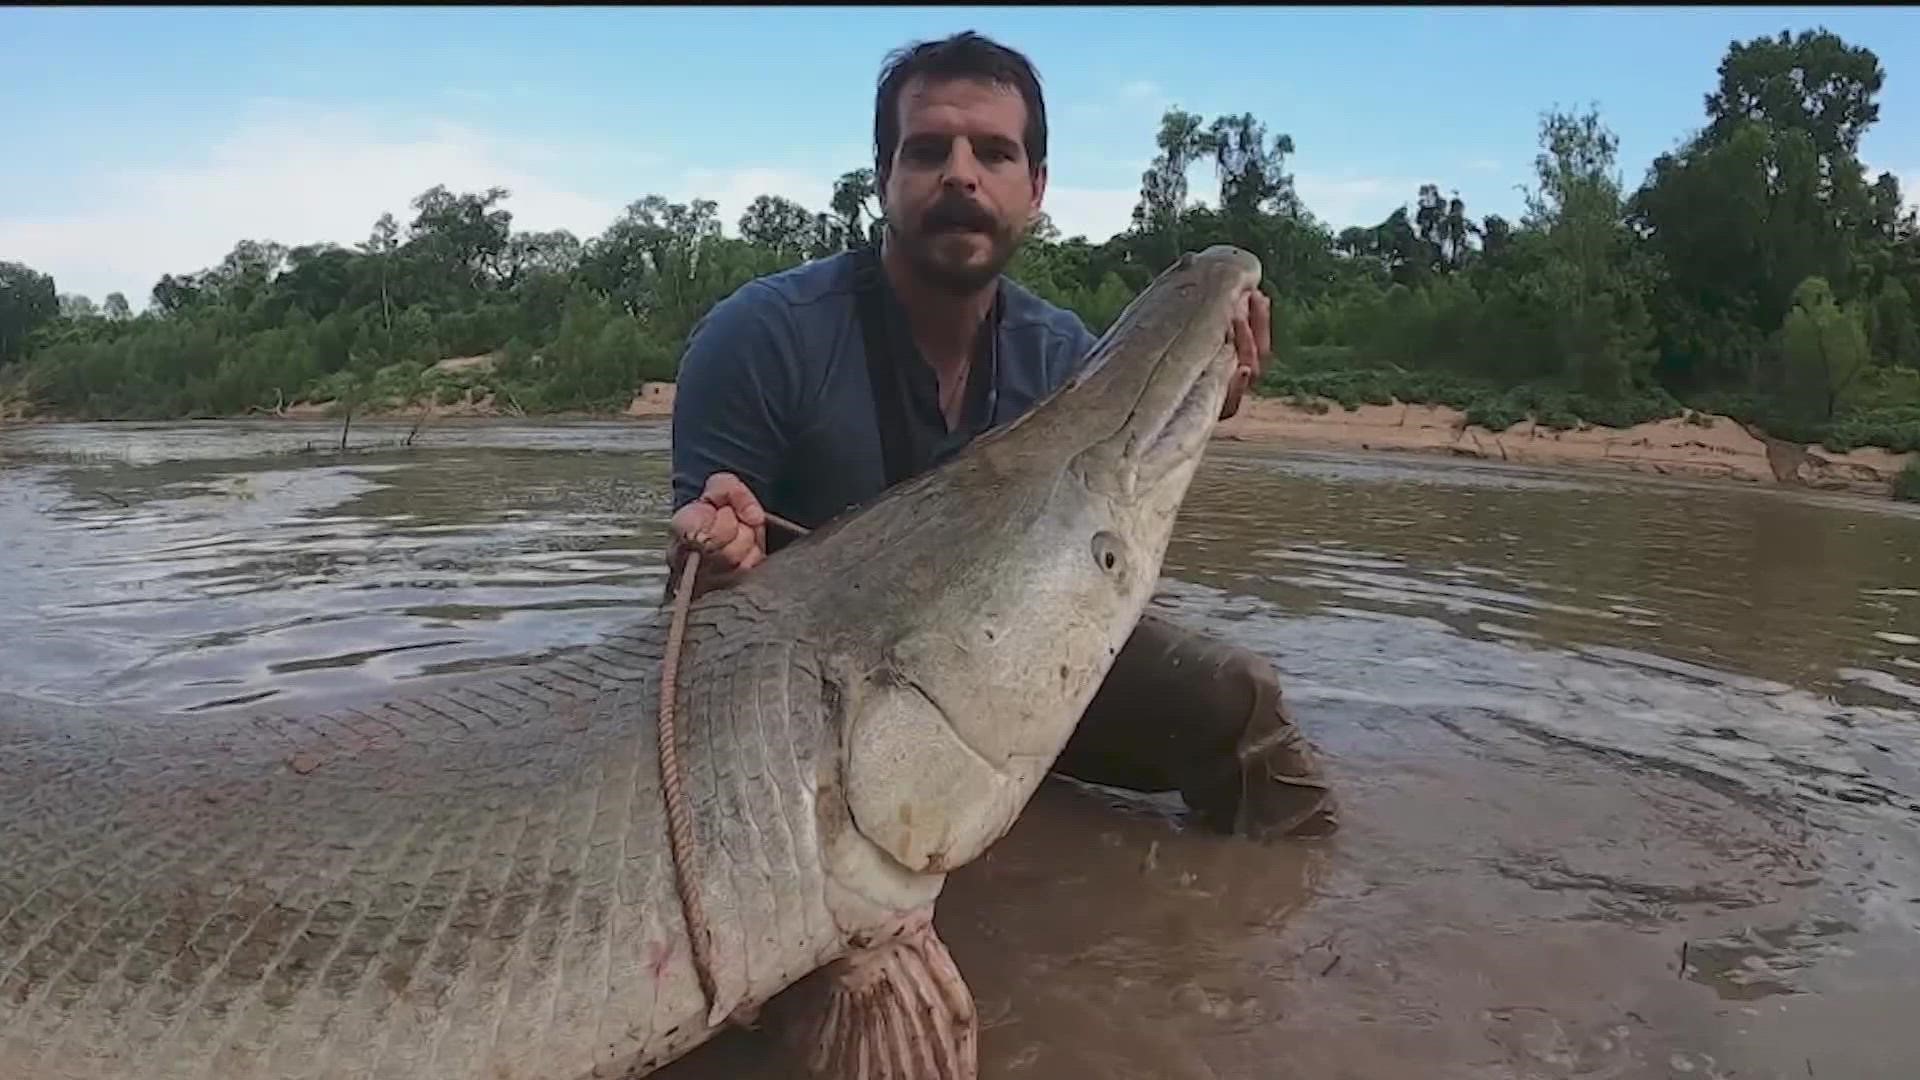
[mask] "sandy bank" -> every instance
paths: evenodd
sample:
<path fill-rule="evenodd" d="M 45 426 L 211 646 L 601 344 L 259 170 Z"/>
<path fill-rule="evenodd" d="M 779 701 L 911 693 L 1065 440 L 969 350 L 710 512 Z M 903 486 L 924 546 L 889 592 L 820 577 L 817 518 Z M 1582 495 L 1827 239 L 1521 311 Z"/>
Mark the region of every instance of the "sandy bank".
<path fill-rule="evenodd" d="M 1248 398 L 1236 416 L 1218 425 L 1217 438 L 1332 450 L 1382 450 L 1439 453 L 1533 465 L 1604 467 L 1691 478 L 1717 478 L 1888 496 L 1893 480 L 1912 456 L 1867 447 L 1843 454 L 1757 435 L 1732 418 L 1709 413 L 1652 422 L 1625 429 L 1591 427 L 1559 432 L 1526 420 L 1500 433 L 1466 423 L 1462 411 L 1439 405 L 1365 405 L 1351 412 L 1332 402 L 1321 412 L 1275 399 Z M 674 386 L 653 382 L 643 388 L 626 410 L 629 417 L 671 416 Z"/>
<path fill-rule="evenodd" d="M 1351 412 L 1332 402 L 1324 413 L 1273 399 L 1255 399 L 1218 427 L 1218 437 L 1328 449 L 1398 450 L 1443 453 L 1532 465 L 1595 466 L 1682 477 L 1716 478 L 1888 495 L 1894 479 L 1914 455 L 1866 447 L 1843 453 L 1767 437 L 1726 416 L 1704 413 L 1650 422 L 1623 429 L 1588 426 L 1558 432 L 1527 419 L 1499 433 L 1466 422 L 1463 412 L 1442 405 L 1364 405 Z"/>

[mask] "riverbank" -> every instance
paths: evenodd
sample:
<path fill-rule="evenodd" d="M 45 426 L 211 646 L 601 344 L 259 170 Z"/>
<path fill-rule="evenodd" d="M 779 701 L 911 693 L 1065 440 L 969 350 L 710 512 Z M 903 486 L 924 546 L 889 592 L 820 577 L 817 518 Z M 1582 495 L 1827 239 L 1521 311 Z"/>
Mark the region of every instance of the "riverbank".
<path fill-rule="evenodd" d="M 1465 413 L 1445 405 L 1362 405 L 1352 411 L 1324 400 L 1304 406 L 1273 398 L 1249 399 L 1238 415 L 1218 425 L 1218 438 L 1332 450 L 1377 450 L 1437 453 L 1529 465 L 1608 468 L 1671 477 L 1720 479 L 1890 497 L 1896 478 L 1917 455 L 1864 447 L 1840 454 L 1820 446 L 1777 440 L 1724 415 L 1697 412 L 1620 429 L 1588 425 L 1559 431 L 1526 419 L 1501 432 L 1466 423 Z"/>
<path fill-rule="evenodd" d="M 1249 397 L 1236 415 L 1217 426 L 1216 438 L 1315 449 L 1433 453 L 1531 465 L 1613 468 L 1664 476 L 1716 479 L 1890 496 L 1895 479 L 1916 455 L 1866 447 L 1843 453 L 1772 438 L 1723 415 L 1696 413 L 1619 429 L 1591 426 L 1558 431 L 1528 420 L 1498 432 L 1467 423 L 1464 412 L 1444 405 L 1363 405 L 1351 410 L 1324 400 L 1301 405 L 1277 398 Z M 629 417 L 671 416 L 674 386 L 655 382 L 644 387 L 626 410 Z"/>
<path fill-rule="evenodd" d="M 1332 401 L 1249 397 L 1237 415 L 1217 426 L 1217 439 L 1325 450 L 1389 451 L 1440 454 L 1529 465 L 1609 469 L 1672 477 L 1729 480 L 1889 497 L 1902 470 L 1920 455 L 1863 447 L 1844 453 L 1773 438 L 1724 415 L 1697 412 L 1620 429 L 1589 425 L 1557 431 L 1527 419 L 1500 432 L 1467 423 L 1464 412 L 1445 405 L 1363 405 L 1350 410 Z M 425 427 L 435 418 L 481 418 L 519 415 L 518 410 L 498 402 L 492 394 L 469 394 L 459 401 L 434 406 Z M 619 417 L 662 420 L 672 415 L 675 387 L 670 383 L 645 383 Z M 300 402 L 269 415 L 317 420 L 331 415 L 330 404 Z M 355 415 L 367 419 L 417 419 L 419 408 L 369 410 Z M 608 413 L 541 414 L 548 419 L 607 419 Z M 0 422 L 58 422 L 47 418 L 0 418 Z"/>

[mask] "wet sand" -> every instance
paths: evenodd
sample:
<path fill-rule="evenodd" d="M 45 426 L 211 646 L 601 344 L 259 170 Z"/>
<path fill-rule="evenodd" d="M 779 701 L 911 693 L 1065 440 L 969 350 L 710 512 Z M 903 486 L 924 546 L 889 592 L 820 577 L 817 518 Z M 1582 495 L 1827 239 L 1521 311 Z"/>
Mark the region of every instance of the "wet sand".
<path fill-rule="evenodd" d="M 1222 441 L 1208 453 L 1168 555 L 1161 607 L 1269 657 L 1337 787 L 1343 824 L 1330 838 L 1260 844 L 1188 830 L 1178 804 L 1051 782 L 987 857 L 952 874 L 937 921 L 982 1008 L 984 1077 L 1349 1078 L 1905 1078 L 1919 1073 L 1920 954 L 1920 511 L 1860 496 L 1406 455 L 1310 453 Z M 69 700 L 134 702 L 180 714 L 255 698 L 294 708 L 433 672 L 486 667 L 588 644 L 659 593 L 665 442 L 661 425 L 457 423 L 412 450 L 302 454 L 331 424 L 265 421 L 195 425 L 38 426 L 0 432 L 1 688 Z M 731 1033 L 656 1076 L 753 1080 L 792 1074 L 766 1033 Z M 376 444 L 406 430 L 376 422 L 363 435 Z"/>

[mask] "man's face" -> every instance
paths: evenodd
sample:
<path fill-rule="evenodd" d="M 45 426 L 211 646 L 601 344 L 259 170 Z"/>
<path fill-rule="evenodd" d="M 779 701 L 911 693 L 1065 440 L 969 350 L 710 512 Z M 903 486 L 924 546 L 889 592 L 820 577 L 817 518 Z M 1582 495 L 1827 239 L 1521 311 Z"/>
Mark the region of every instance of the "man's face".
<path fill-rule="evenodd" d="M 958 293 L 972 292 L 988 284 L 1010 260 L 1041 203 L 1046 180 L 1044 168 L 1035 177 L 1023 147 L 1026 107 L 1017 90 L 986 81 L 955 79 L 930 83 L 918 76 L 903 88 L 899 101 L 900 135 L 888 180 L 880 194 L 892 237 L 915 270 L 931 283 Z"/>

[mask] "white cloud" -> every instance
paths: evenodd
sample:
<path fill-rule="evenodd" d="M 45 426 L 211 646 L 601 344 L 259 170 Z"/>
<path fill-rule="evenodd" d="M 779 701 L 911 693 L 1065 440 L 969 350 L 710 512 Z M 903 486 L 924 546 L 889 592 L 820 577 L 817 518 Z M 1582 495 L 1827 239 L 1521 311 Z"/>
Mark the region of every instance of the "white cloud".
<path fill-rule="evenodd" d="M 0 250 L 54 276 L 60 290 L 99 298 L 119 290 L 138 308 L 162 273 L 190 272 L 216 263 L 243 237 L 293 245 L 326 241 L 351 245 L 365 239 L 378 215 L 389 211 L 405 222 L 408 200 L 437 183 L 462 191 L 507 186 L 517 227 L 537 229 L 568 228 L 584 235 L 602 230 L 620 208 L 615 201 L 585 194 L 547 169 L 527 167 L 549 148 L 516 149 L 471 128 L 435 122 L 401 134 L 356 116 L 275 106 L 245 121 L 196 161 L 128 168 L 82 205 L 62 214 L 0 218 Z"/>
<path fill-rule="evenodd" d="M 1373 225 L 1413 199 L 1421 181 L 1389 177 L 1327 175 L 1295 170 L 1295 189 L 1308 210 L 1318 219 L 1337 229 L 1350 225 Z M 1049 187 L 1044 206 L 1063 236 L 1084 235 L 1095 244 L 1128 227 L 1139 196 L 1137 188 L 1099 188 L 1054 185 Z M 1211 163 L 1197 163 L 1189 173 L 1189 202 L 1215 206 L 1217 195 Z"/>
<path fill-rule="evenodd" d="M 1126 145 L 1140 147 L 1138 154 L 1119 154 L 1100 144 L 1076 147 L 1075 160 L 1109 175 L 1126 175 L 1132 183 L 1125 189 L 1050 188 L 1046 207 L 1065 236 L 1083 232 L 1095 243 L 1128 226 L 1138 195 L 1138 178 L 1153 157 L 1153 143 L 1163 113 L 1178 104 L 1162 86 L 1148 79 L 1121 84 L 1108 99 L 1076 102 L 1068 108 L 1084 118 L 1098 118 L 1127 125 L 1141 135 L 1127 140 Z M 1298 194 L 1313 216 L 1336 227 L 1377 224 L 1396 208 L 1413 200 L 1422 180 L 1391 177 L 1326 174 L 1300 169 L 1298 155 L 1287 160 Z M 1212 160 L 1196 161 L 1188 172 L 1189 202 L 1216 205 L 1218 180 Z M 1468 165 L 1474 170 L 1498 170 L 1499 162 L 1483 158 Z M 1286 129 L 1282 126 L 1268 125 L 1272 135 Z M 1203 117 L 1213 115 L 1206 108 L 1198 108 Z M 1055 180 L 1064 177 L 1056 166 Z"/>
<path fill-rule="evenodd" d="M 432 121 L 400 127 L 367 116 L 269 103 L 195 159 L 127 169 L 69 211 L 0 218 L 0 252 L 54 276 L 59 290 L 99 298 L 120 290 L 138 310 L 161 274 L 191 272 L 217 263 L 241 238 L 272 240 L 285 244 L 362 242 L 381 213 L 390 211 L 405 225 L 410 199 L 437 183 L 459 192 L 505 186 L 516 229 L 568 229 L 584 239 L 604 231 L 626 204 L 650 192 L 678 201 L 712 198 L 729 234 L 748 203 L 760 193 L 782 194 L 814 209 L 826 209 L 835 176 L 767 166 L 728 170 L 668 168 L 657 156 L 606 147 L 509 139 L 471 127 Z"/>
<path fill-rule="evenodd" d="M 727 235 L 735 235 L 738 219 L 749 204 L 761 194 L 783 196 L 812 211 L 823 212 L 828 210 L 834 182 L 838 175 L 815 175 L 799 170 L 763 167 L 750 167 L 730 170 L 688 169 L 674 190 L 660 192 L 671 200 L 682 201 L 698 198 L 713 200 L 717 205 L 717 215 Z"/>
<path fill-rule="evenodd" d="M 1295 188 L 1302 202 L 1315 217 L 1337 229 L 1352 225 L 1376 225 L 1395 209 L 1412 201 L 1418 191 L 1419 181 L 1398 178 L 1363 176 L 1331 176 L 1296 170 Z"/>
<path fill-rule="evenodd" d="M 1102 242 L 1129 225 L 1138 194 L 1136 190 L 1075 187 L 1050 184 L 1042 206 L 1065 239 L 1083 235 L 1092 243 Z"/>
<path fill-rule="evenodd" d="M 1172 96 L 1158 82 L 1142 79 L 1123 83 L 1106 96 L 1071 100 L 1053 107 L 1061 122 L 1057 122 L 1056 146 L 1062 146 L 1073 140 L 1075 132 L 1084 132 L 1091 128 L 1114 131 L 1124 128 L 1137 130 L 1140 134 L 1129 139 L 1144 137 L 1140 145 L 1148 148 L 1149 155 L 1165 111 L 1174 104 Z M 1093 138 L 1082 134 L 1083 139 Z"/>

